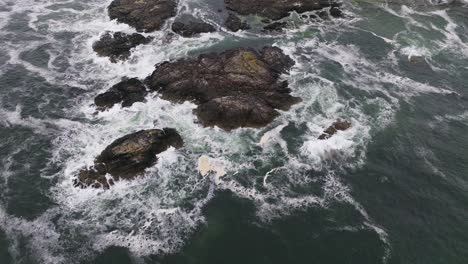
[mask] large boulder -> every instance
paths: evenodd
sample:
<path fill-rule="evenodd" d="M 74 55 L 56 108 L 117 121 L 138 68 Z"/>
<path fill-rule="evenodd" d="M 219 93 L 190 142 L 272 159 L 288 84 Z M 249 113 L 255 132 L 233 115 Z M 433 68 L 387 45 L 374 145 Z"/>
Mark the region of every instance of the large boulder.
<path fill-rule="evenodd" d="M 279 113 L 274 109 L 288 110 L 291 106 L 301 100 L 290 95 L 290 90 L 286 81 L 279 81 L 280 74 L 288 71 L 294 63 L 292 59 L 287 56 L 278 48 L 267 47 L 259 51 L 246 48 L 231 49 L 221 53 L 213 53 L 202 55 L 195 59 L 186 59 L 173 62 L 166 62 L 158 66 L 151 76 L 146 80 L 150 89 L 160 92 L 162 98 L 176 102 L 192 101 L 200 106 L 194 112 L 204 126 L 218 126 L 227 130 L 242 127 L 253 127 L 264 126 L 273 120 Z"/>
<path fill-rule="evenodd" d="M 144 32 L 152 32 L 161 29 L 166 20 L 176 15 L 177 4 L 175 0 L 114 0 L 108 8 L 109 15 L 111 19 L 116 19 L 118 22 L 127 24 L 137 29 L 137 31 Z"/>
<path fill-rule="evenodd" d="M 289 15 L 290 12 L 294 11 L 301 13 L 309 11 L 318 10 L 328 7 L 336 7 L 340 4 L 335 0 L 293 0 L 289 1 L 281 0 L 225 0 L 225 2 L 227 9 L 234 11 L 242 15 L 257 15 L 275 20 L 283 18 Z"/>
<path fill-rule="evenodd" d="M 201 33 L 216 32 L 216 28 L 212 25 L 204 22 L 193 21 L 189 21 L 187 22 L 175 21 L 172 26 L 172 30 L 176 33 L 182 36 L 187 38 L 195 36 L 200 34 Z"/>
<path fill-rule="evenodd" d="M 237 15 L 230 13 L 229 14 L 226 20 L 225 24 L 228 29 L 234 32 L 236 32 L 240 30 L 245 30 L 250 29 L 250 27 L 246 22 L 241 20 Z"/>
<path fill-rule="evenodd" d="M 93 44 L 93 50 L 100 56 L 105 57 L 109 57 L 110 61 L 114 63 L 120 60 L 126 60 L 131 54 L 131 50 L 137 46 L 143 44 L 148 44 L 153 39 L 150 37 L 145 37 L 140 34 L 136 33 L 132 34 L 127 34 L 120 32 L 114 32 L 114 33 L 107 31 L 102 35 L 100 39 Z"/>
<path fill-rule="evenodd" d="M 145 85 L 139 80 L 135 78 L 125 79 L 111 87 L 108 91 L 98 95 L 95 99 L 95 104 L 98 110 L 104 110 L 110 108 L 116 104 L 121 103 L 123 107 L 128 107 L 132 106 L 136 102 L 143 102 L 147 93 Z"/>
<path fill-rule="evenodd" d="M 348 121 L 339 119 L 339 120 L 336 121 L 321 134 L 318 139 L 321 140 L 325 140 L 330 138 L 337 133 L 339 132 L 337 131 L 344 131 L 350 128 L 351 127 L 351 123 Z"/>
<path fill-rule="evenodd" d="M 116 180 L 125 179 L 132 179 L 142 174 L 145 169 L 153 165 L 157 160 L 156 155 L 166 150 L 170 147 L 179 148 L 183 146 L 183 141 L 179 134 L 174 129 L 168 128 L 161 129 L 163 130 L 155 129 L 144 130 L 130 134 L 116 140 L 110 145 L 95 159 L 95 163 L 93 167 L 81 170 L 74 182 L 75 186 L 84 188 L 89 187 L 102 188 L 109 188 Z M 108 175 L 112 176 L 111 179 Z"/>

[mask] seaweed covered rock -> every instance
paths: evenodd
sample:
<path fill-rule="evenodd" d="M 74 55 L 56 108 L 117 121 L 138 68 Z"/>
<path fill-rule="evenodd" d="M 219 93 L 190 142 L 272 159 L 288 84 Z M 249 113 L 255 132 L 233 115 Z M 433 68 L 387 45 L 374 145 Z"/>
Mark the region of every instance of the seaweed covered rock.
<path fill-rule="evenodd" d="M 194 112 L 204 126 L 217 126 L 227 130 L 243 127 L 257 127 L 266 125 L 279 115 L 276 109 L 287 110 L 301 99 L 289 95 L 290 91 L 287 81 L 279 81 L 280 74 L 285 73 L 293 66 L 294 62 L 278 48 L 272 47 L 267 47 L 259 51 L 247 48 L 232 49 L 221 53 L 204 54 L 195 59 L 185 59 L 173 62 L 166 62 L 160 65 L 147 80 L 148 85 L 150 89 L 160 92 L 162 98 L 176 102 L 192 101 L 200 106 Z"/>
<path fill-rule="evenodd" d="M 137 29 L 137 31 L 144 32 L 152 32 L 161 29 L 166 20 L 176 15 L 177 4 L 176 0 L 115 0 L 108 6 L 108 11 L 110 19 L 116 19 L 118 22 L 127 24 Z"/>
<path fill-rule="evenodd" d="M 226 20 L 225 24 L 228 29 L 234 32 L 236 32 L 240 30 L 245 30 L 250 29 L 250 27 L 246 22 L 241 20 L 237 15 L 230 13 L 229 14 Z"/>
<path fill-rule="evenodd" d="M 120 60 L 126 60 L 131 54 L 131 49 L 139 45 L 144 44 L 148 44 L 153 39 L 150 37 L 145 37 L 140 34 L 136 33 L 132 34 L 128 34 L 120 32 L 114 32 L 114 33 L 107 31 L 102 35 L 100 39 L 93 44 L 93 50 L 100 56 L 105 57 L 109 57 L 110 61 L 114 63 Z"/>
<path fill-rule="evenodd" d="M 182 36 L 187 38 L 195 36 L 200 34 L 201 33 L 215 32 L 216 28 L 208 23 L 195 21 L 186 21 L 188 22 L 175 21 L 172 26 L 172 30 L 176 33 Z"/>
<path fill-rule="evenodd" d="M 135 78 L 125 79 L 111 87 L 108 91 L 98 95 L 95 99 L 95 104 L 98 110 L 104 110 L 110 108 L 116 104 L 121 103 L 123 107 L 128 107 L 132 106 L 136 102 L 143 102 L 147 93 L 145 85 L 139 80 Z"/>
<path fill-rule="evenodd" d="M 257 15 L 275 20 L 283 18 L 289 15 L 290 12 L 294 11 L 301 13 L 309 11 L 318 10 L 328 7 L 338 7 L 339 3 L 335 0 L 296 0 L 292 1 L 278 0 L 225 0 L 226 7 L 230 10 L 236 12 L 241 15 Z"/>
<path fill-rule="evenodd" d="M 341 120 L 337 120 L 320 135 L 318 139 L 321 140 L 325 140 L 330 138 L 334 135 L 339 131 L 344 131 L 350 128 L 351 127 L 351 123 L 349 121 Z"/>
<path fill-rule="evenodd" d="M 116 140 L 111 144 L 95 159 L 95 163 L 93 167 L 81 170 L 74 182 L 75 186 L 84 188 L 88 187 L 103 188 L 108 188 L 113 184 L 115 180 L 126 179 L 132 179 L 142 174 L 145 169 L 156 163 L 157 159 L 156 155 L 166 150 L 170 147 L 179 148 L 184 144 L 182 139 L 175 129 L 165 128 L 161 130 L 157 129 L 144 130 L 130 134 Z M 113 176 L 109 179 L 107 175 Z"/>

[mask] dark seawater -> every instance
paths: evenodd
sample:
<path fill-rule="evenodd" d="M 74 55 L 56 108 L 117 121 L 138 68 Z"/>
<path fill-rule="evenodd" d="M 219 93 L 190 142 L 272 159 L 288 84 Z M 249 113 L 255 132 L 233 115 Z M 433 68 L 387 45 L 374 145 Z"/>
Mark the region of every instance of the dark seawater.
<path fill-rule="evenodd" d="M 105 11 L 108 0 L 0 0 L 0 263 L 238 263 L 461 264 L 468 263 L 468 8 L 464 1 L 434 4 L 423 1 L 355 1 L 345 3 L 346 18 L 311 22 L 293 13 L 287 20 L 294 25 L 282 34 L 232 33 L 223 30 L 192 39 L 168 38 L 169 27 L 153 34 L 154 42 L 136 48 L 128 62 L 114 64 L 94 54 L 90 46 L 106 30 L 134 31 L 129 27 L 109 20 Z M 286 77 L 294 94 L 304 100 L 263 129 L 242 129 L 231 132 L 200 127 L 192 114 L 193 104 L 172 104 L 155 96 L 124 110 L 118 106 L 96 115 L 92 99 L 125 76 L 143 78 L 152 73 L 155 63 L 240 46 L 259 47 L 275 44 L 297 61 L 294 70 Z M 142 178 L 132 182 L 120 182 L 108 191 L 75 189 L 71 182 L 80 168 L 92 164 L 93 158 L 114 139 L 137 130 L 155 127 L 175 127 L 187 143 L 181 151 L 170 150 L 160 155 L 159 162 Z M 192 13 L 214 25 L 224 20 L 216 10 L 223 5 L 219 0 L 182 0 L 179 14 Z M 350 120 L 354 127 L 325 141 L 316 140 L 321 132 L 339 117 Z M 197 165 L 200 157 L 207 157 L 216 172 L 202 178 Z M 255 26 L 259 19 L 252 17 L 249 21 Z"/>

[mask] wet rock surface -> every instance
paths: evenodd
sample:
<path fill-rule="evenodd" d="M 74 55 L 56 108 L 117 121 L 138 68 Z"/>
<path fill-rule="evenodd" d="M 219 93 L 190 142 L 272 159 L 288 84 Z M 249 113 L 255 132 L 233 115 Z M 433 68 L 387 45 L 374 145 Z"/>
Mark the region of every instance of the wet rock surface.
<path fill-rule="evenodd" d="M 328 7 L 338 7 L 339 3 L 334 0 L 326 1 L 328 0 L 297 0 L 293 1 L 277 0 L 258 0 L 254 1 L 250 0 L 225 0 L 225 2 L 227 9 L 234 11 L 241 15 L 257 15 L 275 20 L 283 18 L 289 15 L 290 12 L 294 11 L 301 13 L 308 11 L 319 10 Z"/>
<path fill-rule="evenodd" d="M 318 139 L 321 140 L 325 140 L 330 138 L 334 135 L 339 131 L 344 131 L 350 128 L 351 127 L 351 123 L 349 121 L 341 120 L 337 120 L 320 135 Z"/>
<path fill-rule="evenodd" d="M 110 108 L 116 104 L 121 103 L 123 107 L 128 107 L 132 106 L 136 102 L 143 102 L 147 93 L 145 85 L 139 80 L 135 78 L 125 79 L 113 86 L 107 91 L 103 93 L 98 95 L 95 99 L 95 104 L 98 110 L 104 110 Z"/>
<path fill-rule="evenodd" d="M 250 26 L 244 21 L 236 15 L 231 13 L 230 12 L 226 20 L 225 24 L 228 29 L 234 32 L 236 32 L 240 30 L 246 30 L 250 29 Z"/>
<path fill-rule="evenodd" d="M 278 48 L 267 47 L 259 51 L 247 48 L 232 49 L 221 53 L 213 53 L 202 55 L 195 59 L 188 59 L 171 62 L 166 62 L 158 66 L 151 76 L 146 80 L 150 89 L 160 92 L 162 98 L 176 102 L 192 101 L 200 106 L 194 112 L 203 126 L 217 126 L 226 130 L 242 127 L 257 127 L 266 125 L 279 115 L 276 109 L 287 110 L 301 99 L 289 95 L 290 91 L 287 81 L 279 81 L 280 73 L 286 73 L 295 63 Z"/>
<path fill-rule="evenodd" d="M 137 31 L 144 32 L 152 32 L 161 29 L 166 20 L 176 15 L 177 4 L 177 0 L 114 0 L 108 8 L 109 15 L 111 19 L 116 19 L 118 22 L 127 24 L 137 29 Z"/>
<path fill-rule="evenodd" d="M 156 155 L 166 150 L 170 147 L 181 148 L 183 144 L 183 140 L 175 129 L 167 128 L 161 129 L 154 129 L 144 130 L 130 134 L 116 140 L 105 149 L 96 159 L 93 167 L 81 170 L 77 178 L 74 182 L 75 186 L 84 188 L 88 187 L 103 188 L 108 188 L 120 179 L 132 179 L 142 174 L 145 169 L 156 163 L 157 159 Z M 105 176 L 109 174 L 111 178 Z"/>
<path fill-rule="evenodd" d="M 214 26 L 204 22 L 192 21 L 183 22 L 179 21 L 175 21 L 172 26 L 172 30 L 176 33 L 184 37 L 193 37 L 202 33 L 214 32 L 217 30 Z"/>
<path fill-rule="evenodd" d="M 274 22 L 265 26 L 264 25 L 263 31 L 267 32 L 271 32 L 274 31 L 279 32 L 284 31 L 282 30 L 288 26 L 289 25 L 285 22 Z"/>
<path fill-rule="evenodd" d="M 109 57 L 110 61 L 114 63 L 120 60 L 124 60 L 128 59 L 131 54 L 131 49 L 139 45 L 143 44 L 147 44 L 152 41 L 152 37 L 144 37 L 143 35 L 136 33 L 132 34 L 128 34 L 120 32 L 105 32 L 100 39 L 93 44 L 93 50 L 100 56 L 105 57 Z"/>

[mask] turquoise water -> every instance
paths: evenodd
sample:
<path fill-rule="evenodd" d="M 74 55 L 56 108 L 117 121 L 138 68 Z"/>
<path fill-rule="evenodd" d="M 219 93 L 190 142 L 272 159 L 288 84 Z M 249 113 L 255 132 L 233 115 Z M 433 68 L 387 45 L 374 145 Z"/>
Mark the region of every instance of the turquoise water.
<path fill-rule="evenodd" d="M 193 39 L 168 37 L 169 27 L 153 34 L 156 41 L 136 48 L 128 62 L 114 64 L 95 55 L 90 46 L 106 30 L 134 31 L 127 26 L 110 21 L 104 12 L 109 0 L 19 1 L 0 1 L 0 172 L 0 263 L 360 263 L 468 263 L 468 100 L 468 8 L 464 2 L 436 5 L 423 1 L 388 4 L 358 1 L 345 4 L 346 18 L 311 23 L 294 14 L 285 20 L 291 24 L 285 33 L 269 35 L 255 30 L 249 33 L 231 33 L 223 30 Z M 263 129 L 242 129 L 231 132 L 200 127 L 192 113 L 193 103 L 173 104 L 153 95 L 129 108 L 115 107 L 104 113 L 94 113 L 93 98 L 126 76 L 144 78 L 154 70 L 154 65 L 163 61 L 241 46 L 258 47 L 273 45 L 280 47 L 297 62 L 287 77 L 294 95 L 304 100 Z M 105 146 L 122 135 L 152 127 L 175 127 L 185 139 L 185 147 L 179 151 L 169 150 L 161 155 L 158 162 L 144 177 L 132 182 L 121 182 L 108 191 L 75 189 L 71 183 L 79 169 L 90 164 Z M 178 14 L 193 13 L 214 25 L 223 21 L 218 12 L 221 1 L 183 0 Z M 325 141 L 316 140 L 321 132 L 338 118 L 350 120 L 354 127 Z M 203 177 L 198 171 L 198 159 L 206 155 L 215 170 L 227 172 L 223 175 L 214 173 Z M 251 16 L 250 20 L 254 25 L 259 19 Z"/>

